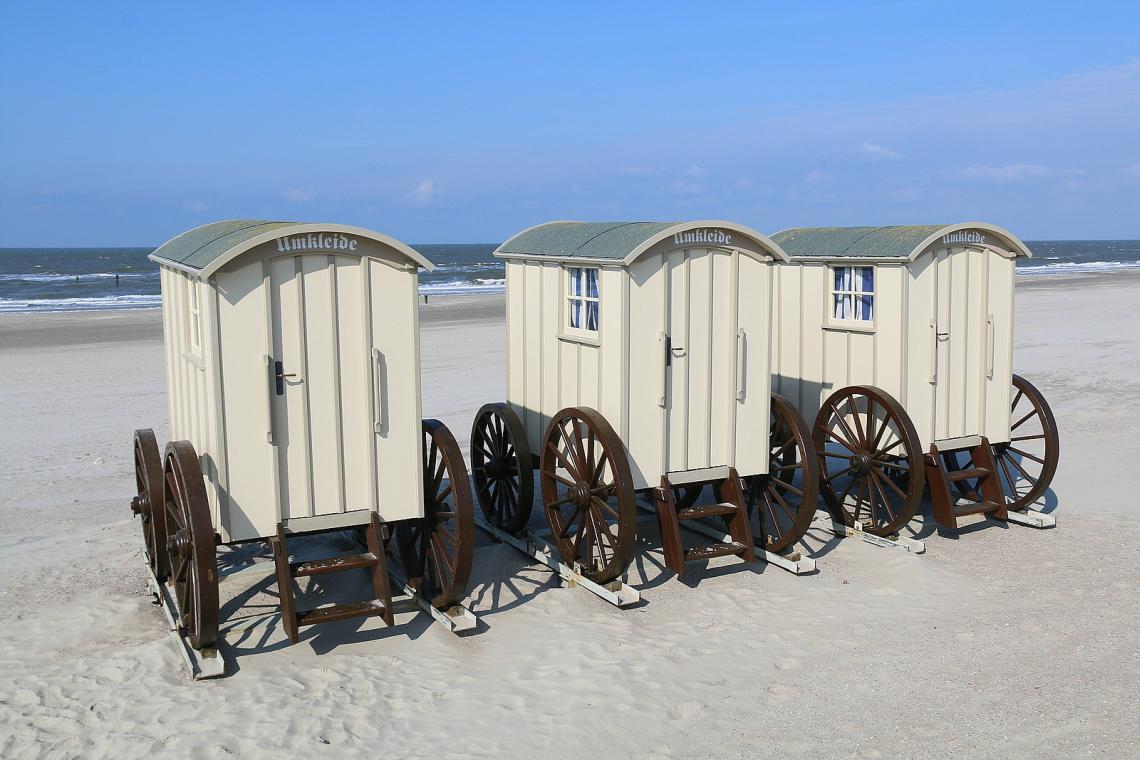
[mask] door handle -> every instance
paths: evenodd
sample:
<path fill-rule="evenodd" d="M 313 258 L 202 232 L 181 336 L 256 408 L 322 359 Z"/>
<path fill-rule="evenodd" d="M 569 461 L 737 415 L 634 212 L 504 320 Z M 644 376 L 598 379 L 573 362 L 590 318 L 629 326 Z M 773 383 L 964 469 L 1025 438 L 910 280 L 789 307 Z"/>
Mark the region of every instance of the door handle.
<path fill-rule="evenodd" d="M 659 342 L 663 343 L 665 348 L 663 363 L 659 375 L 659 383 L 657 391 L 657 406 L 664 408 L 666 405 L 667 381 L 668 368 L 670 361 L 671 353 L 669 336 L 662 331 L 659 331 L 657 336 Z"/>
<path fill-rule="evenodd" d="M 937 337 L 938 341 L 943 342 L 947 341 L 949 337 L 949 332 L 937 332 Z"/>
<path fill-rule="evenodd" d="M 675 347 L 671 349 L 671 353 L 672 357 L 677 358 L 681 358 L 685 356 L 685 349 L 682 347 Z"/>
<path fill-rule="evenodd" d="M 293 378 L 298 376 L 297 373 L 283 373 L 283 361 L 273 361 L 274 375 L 274 379 L 276 395 L 281 396 L 284 392 L 284 382 L 285 378 Z"/>

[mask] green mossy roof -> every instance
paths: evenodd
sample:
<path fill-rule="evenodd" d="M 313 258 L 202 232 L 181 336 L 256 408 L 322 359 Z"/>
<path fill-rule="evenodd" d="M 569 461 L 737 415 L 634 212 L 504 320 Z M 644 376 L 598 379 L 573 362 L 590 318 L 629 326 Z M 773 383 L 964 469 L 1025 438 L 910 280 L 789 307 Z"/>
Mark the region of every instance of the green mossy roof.
<path fill-rule="evenodd" d="M 793 228 L 773 235 L 771 239 L 792 257 L 855 257 L 907 259 L 921 243 L 948 225 L 924 225 L 918 226 L 850 227 Z"/>
<path fill-rule="evenodd" d="M 501 254 L 571 258 L 622 260 L 642 243 L 662 231 L 674 226 L 678 222 L 618 222 L 598 223 L 576 222 L 551 222 L 528 230 L 509 240 L 497 249 L 496 255 Z"/>
<path fill-rule="evenodd" d="M 190 230 L 170 240 L 155 251 L 153 256 L 199 270 L 203 269 L 234 247 L 256 236 L 272 230 L 300 225 L 302 223 L 294 222 L 255 220 L 232 220 L 210 224 Z"/>

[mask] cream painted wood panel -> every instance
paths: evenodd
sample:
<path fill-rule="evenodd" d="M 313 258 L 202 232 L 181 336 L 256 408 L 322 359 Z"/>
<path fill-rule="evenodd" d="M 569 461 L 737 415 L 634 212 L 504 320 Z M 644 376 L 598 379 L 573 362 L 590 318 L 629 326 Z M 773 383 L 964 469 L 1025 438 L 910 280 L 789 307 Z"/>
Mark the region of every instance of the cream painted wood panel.
<path fill-rule="evenodd" d="M 722 361 L 722 365 L 734 367 L 735 372 L 729 385 L 732 389 L 727 409 L 734 432 L 735 444 L 731 459 L 713 464 L 733 464 L 741 476 L 768 473 L 771 379 L 770 335 L 773 318 L 770 281 L 772 264 L 734 253 L 737 270 L 737 287 L 728 291 L 736 291 L 736 325 L 728 324 L 727 331 L 737 344 L 733 362 Z"/>
<path fill-rule="evenodd" d="M 246 258 L 241 265 L 226 268 L 215 275 L 218 294 L 218 332 L 224 338 L 220 341 L 222 402 L 227 481 L 222 484 L 221 530 L 224 540 L 235 541 L 272 535 L 278 520 L 277 453 L 271 442 L 273 428 L 271 388 L 272 376 L 269 325 L 269 293 L 262 262 Z"/>
<path fill-rule="evenodd" d="M 988 259 L 989 288 L 988 293 L 986 359 L 986 388 L 985 427 L 986 435 L 991 442 L 1008 442 L 1010 435 L 1010 411 L 1013 346 L 1013 320 L 1015 260 L 991 255 Z"/>
<path fill-rule="evenodd" d="M 371 332 L 373 403 L 380 402 L 380 409 L 373 407 L 374 437 L 378 483 L 378 510 L 383 521 L 392 521 L 423 516 L 423 446 L 419 366 L 418 277 L 416 270 L 390 264 L 377 260 L 369 260 Z"/>
<path fill-rule="evenodd" d="M 666 406 L 668 393 L 665 348 L 666 297 L 669 274 L 661 255 L 643 257 L 631 265 L 627 273 L 621 273 L 629 278 L 628 344 L 628 381 L 624 392 L 627 396 L 628 430 L 624 436 L 636 489 L 657 486 L 666 470 L 665 454 Z"/>

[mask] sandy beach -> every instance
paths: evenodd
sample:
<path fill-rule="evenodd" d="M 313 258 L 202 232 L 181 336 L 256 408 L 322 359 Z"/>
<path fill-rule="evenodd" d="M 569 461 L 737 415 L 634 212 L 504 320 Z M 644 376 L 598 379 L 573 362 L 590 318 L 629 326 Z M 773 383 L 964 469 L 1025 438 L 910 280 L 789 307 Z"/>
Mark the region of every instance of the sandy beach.
<path fill-rule="evenodd" d="M 163 444 L 168 436 L 160 318 L 156 310 L 0 317 L 0 758 L 271 757 L 947 757 L 1126 757 L 1140 754 L 1135 692 L 1140 680 L 1140 512 L 1134 504 L 1140 489 L 1140 365 L 1139 274 L 1018 278 L 1015 367 L 1048 397 L 1061 429 L 1061 465 L 1042 509 L 1056 515 L 1057 529 L 1041 530 L 983 520 L 954 535 L 935 531 L 927 503 L 909 529 L 927 543 L 922 556 L 810 531 L 801 548 L 818 559 L 819 573 L 798 577 L 769 566 L 725 559 L 681 582 L 663 570 L 656 526 L 645 521 L 629 582 L 643 591 L 643 605 L 618 611 L 579 589 L 561 587 L 549 571 L 508 547 L 480 539 L 467 604 L 481 619 L 478 631 L 456 638 L 421 615 L 398 615 L 396 627 L 358 620 L 303 630 L 301 644 L 289 646 L 279 627 L 226 644 L 237 671 L 220 680 L 191 682 L 145 585 L 139 527 L 127 507 L 134 488 L 129 442 L 135 428 L 152 427 Z M 477 407 L 505 396 L 504 305 L 501 295 L 434 297 L 421 308 L 423 411 L 446 422 L 465 451 Z"/>

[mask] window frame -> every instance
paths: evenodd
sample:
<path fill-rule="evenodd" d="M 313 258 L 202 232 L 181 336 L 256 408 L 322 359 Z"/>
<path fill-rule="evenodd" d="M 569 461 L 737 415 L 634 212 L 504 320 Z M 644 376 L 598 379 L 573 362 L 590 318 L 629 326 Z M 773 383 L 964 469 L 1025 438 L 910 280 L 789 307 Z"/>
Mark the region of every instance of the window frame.
<path fill-rule="evenodd" d="M 866 330 L 870 331 L 875 329 L 877 317 L 877 301 L 879 278 L 878 267 L 873 263 L 845 263 L 832 263 L 828 268 L 829 296 L 826 301 L 827 317 L 826 325 L 844 328 L 845 329 Z M 871 269 L 872 286 L 870 290 L 857 289 L 854 276 L 851 280 L 853 286 L 849 289 L 836 289 L 836 278 L 840 269 Z M 836 296 L 851 296 L 852 317 L 836 317 Z M 855 305 L 859 296 L 869 296 L 871 300 L 871 318 L 862 318 L 855 316 Z"/>
<path fill-rule="evenodd" d="M 563 331 L 566 335 L 585 338 L 596 341 L 600 338 L 600 307 L 602 286 L 601 281 L 601 267 L 570 264 L 565 264 L 563 270 L 565 284 L 562 289 L 563 311 Z M 578 327 L 572 324 L 573 305 L 576 301 L 582 304 L 582 316 L 583 326 Z M 595 272 L 597 296 L 589 296 L 587 288 L 588 277 L 587 272 L 591 270 Z M 596 328 L 587 328 L 589 307 L 590 302 L 596 304 Z M 577 295 L 573 292 L 576 271 L 581 272 L 582 293 Z"/>

